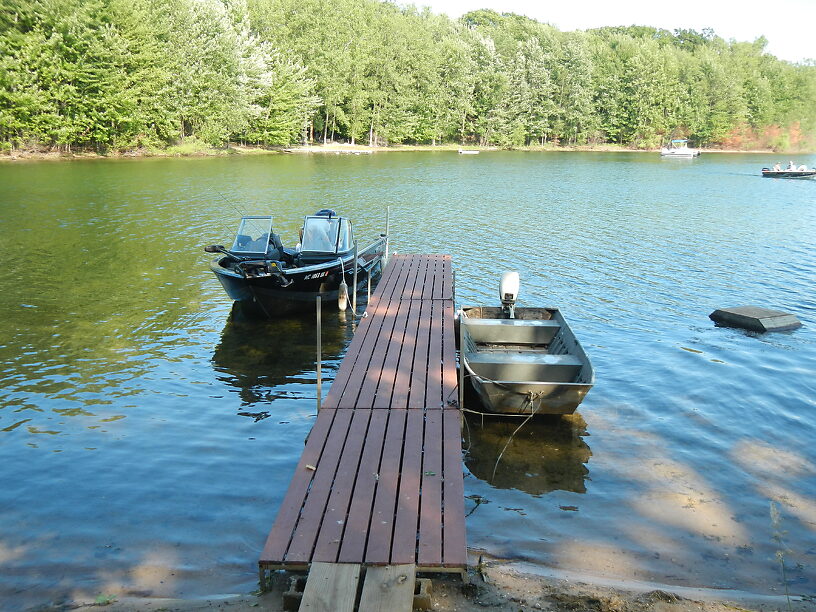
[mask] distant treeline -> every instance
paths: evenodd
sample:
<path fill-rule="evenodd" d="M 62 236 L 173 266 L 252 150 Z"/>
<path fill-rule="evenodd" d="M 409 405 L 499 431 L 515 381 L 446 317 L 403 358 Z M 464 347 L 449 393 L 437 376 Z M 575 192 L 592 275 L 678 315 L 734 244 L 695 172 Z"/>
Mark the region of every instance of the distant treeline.
<path fill-rule="evenodd" d="M 726 42 L 711 31 L 663 30 L 640 26 L 602 28 L 585 32 L 566 32 L 521 16 L 479 9 L 458 20 L 377 0 L 0 0 L 0 148 L 55 147 L 64 150 L 78 147 L 103 151 L 166 146 L 192 138 L 217 147 L 231 141 L 268 145 L 345 140 L 365 144 L 462 142 L 504 146 L 614 143 L 651 148 L 673 137 L 687 137 L 697 145 L 794 147 L 811 146 L 816 129 L 816 65 L 784 62 L 764 52 L 766 41 Z"/>

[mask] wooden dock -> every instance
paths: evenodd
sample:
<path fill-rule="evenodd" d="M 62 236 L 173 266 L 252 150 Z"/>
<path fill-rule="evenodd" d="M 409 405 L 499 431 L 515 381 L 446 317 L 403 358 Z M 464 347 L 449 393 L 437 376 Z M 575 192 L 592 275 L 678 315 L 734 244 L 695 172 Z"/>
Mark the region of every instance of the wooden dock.
<path fill-rule="evenodd" d="M 453 277 L 449 255 L 394 255 L 371 299 L 313 427 L 259 561 L 262 582 L 269 571 L 277 569 L 303 570 L 311 567 L 301 609 L 353 609 L 357 600 L 361 609 L 407 609 L 393 598 L 413 596 L 414 572 L 465 571 L 466 551 L 461 448 L 461 414 L 458 409 L 453 302 Z M 360 596 L 357 592 L 363 568 L 367 576 Z M 330 593 L 330 607 L 319 604 Z"/>

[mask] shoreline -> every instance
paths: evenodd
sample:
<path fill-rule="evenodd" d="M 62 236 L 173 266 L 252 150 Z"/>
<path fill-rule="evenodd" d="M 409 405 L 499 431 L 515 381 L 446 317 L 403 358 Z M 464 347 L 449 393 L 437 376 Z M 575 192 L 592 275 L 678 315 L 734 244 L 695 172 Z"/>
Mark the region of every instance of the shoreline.
<path fill-rule="evenodd" d="M 476 609 L 498 612 L 510 612 L 540 610 L 578 610 L 596 612 L 731 612 L 740 610 L 760 612 L 788 609 L 794 612 L 811 612 L 816 610 L 816 600 L 809 596 L 764 595 L 734 590 L 675 586 L 602 577 L 554 569 L 517 561 L 491 560 L 469 570 L 466 583 L 454 574 L 432 574 L 431 609 L 442 612 L 454 612 Z M 283 611 L 283 594 L 288 588 L 289 577 L 295 574 L 283 572 L 274 578 L 272 589 L 265 593 L 215 595 L 192 599 L 183 599 L 124 596 L 120 598 L 109 596 L 103 604 L 98 600 L 75 601 L 61 608 L 36 608 L 40 610 L 103 608 L 112 612 L 146 612 L 163 610 L 169 612 L 190 612 L 202 610 L 231 610 L 237 612 L 260 610 L 271 612 Z"/>
<path fill-rule="evenodd" d="M 325 144 L 265 148 L 232 144 L 222 149 L 202 147 L 171 147 L 163 150 L 143 149 L 112 153 L 43 151 L 13 151 L 0 154 L 0 162 L 35 161 L 63 161 L 117 159 L 176 158 L 191 158 L 260 155 L 301 154 L 340 154 L 362 155 L 401 152 L 455 152 L 462 150 L 482 152 L 509 151 L 548 153 L 590 152 L 595 153 L 659 153 L 660 148 L 648 149 L 638 149 L 616 145 L 536 146 L 505 148 L 486 146 L 448 144 L 432 145 L 395 145 L 383 147 L 372 147 L 356 144 L 329 143 Z M 708 148 L 701 149 L 701 154 L 761 154 L 771 156 L 810 155 L 815 153 L 800 151 L 779 151 L 756 149 L 745 150 Z"/>

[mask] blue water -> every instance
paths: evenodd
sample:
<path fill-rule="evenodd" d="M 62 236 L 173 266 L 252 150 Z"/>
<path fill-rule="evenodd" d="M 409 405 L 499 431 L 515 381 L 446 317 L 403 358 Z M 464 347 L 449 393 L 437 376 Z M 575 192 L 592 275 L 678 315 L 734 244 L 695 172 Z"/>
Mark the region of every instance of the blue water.
<path fill-rule="evenodd" d="M 816 327 L 816 182 L 761 179 L 758 170 L 776 159 L 755 155 L 706 155 L 694 160 L 662 160 L 654 154 L 485 152 L 477 156 L 435 153 L 13 163 L 0 165 L 0 222 L 7 261 L 0 279 L 0 601 L 8 609 L 102 594 L 189 597 L 252 591 L 257 585 L 256 562 L 315 414 L 314 326 L 310 314 L 283 321 L 246 321 L 232 307 L 209 270 L 203 245 L 227 240 L 241 213 L 274 214 L 286 242 L 294 242 L 301 217 L 327 205 L 352 218 L 361 241 L 382 231 L 389 205 L 393 251 L 453 255 L 458 304 L 495 304 L 500 272 L 517 268 L 522 276 L 521 304 L 560 307 L 595 364 L 597 382 L 575 417 L 530 423 L 508 441 L 518 422 L 493 422 L 469 415 L 464 434 L 468 541 L 471 551 L 602 576 L 773 593 L 783 593 L 779 550 L 792 593 L 816 594 Z M 717 308 L 748 304 L 794 312 L 804 324 L 799 330 L 762 335 L 714 326 L 707 315 Z M 324 315 L 324 374 L 331 380 L 353 331 L 348 315 Z"/>

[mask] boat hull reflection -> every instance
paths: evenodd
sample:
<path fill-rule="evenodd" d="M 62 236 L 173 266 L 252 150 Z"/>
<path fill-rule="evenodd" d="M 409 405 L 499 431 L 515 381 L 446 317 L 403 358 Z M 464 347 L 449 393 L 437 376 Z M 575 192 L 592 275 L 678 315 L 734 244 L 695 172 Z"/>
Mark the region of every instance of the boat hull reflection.
<path fill-rule="evenodd" d="M 592 454 L 589 445 L 583 440 L 587 435 L 585 420 L 578 414 L 567 416 L 542 416 L 530 420 L 514 435 L 522 420 L 466 414 L 466 447 L 465 464 L 472 475 L 499 489 L 515 489 L 537 496 L 558 490 L 580 493 L 586 493 L 585 482 L 589 473 L 587 465 Z"/>
<path fill-rule="evenodd" d="M 213 354 L 212 362 L 218 378 L 233 387 L 241 398 L 244 409 L 239 414 L 261 420 L 274 414 L 272 403 L 278 399 L 302 399 L 308 395 L 314 397 L 316 377 L 316 337 L 315 314 L 274 319 L 258 318 L 254 309 L 236 301 Z M 324 364 L 340 359 L 351 331 L 347 323 L 347 314 L 338 312 L 335 316 L 322 316 L 322 355 Z"/>

